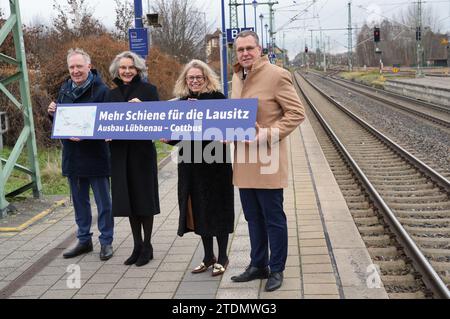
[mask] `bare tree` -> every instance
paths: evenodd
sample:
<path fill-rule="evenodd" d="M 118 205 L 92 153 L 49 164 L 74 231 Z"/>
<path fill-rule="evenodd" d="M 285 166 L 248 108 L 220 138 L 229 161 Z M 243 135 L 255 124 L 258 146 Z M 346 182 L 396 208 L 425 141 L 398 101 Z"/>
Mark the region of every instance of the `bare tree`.
<path fill-rule="evenodd" d="M 399 18 L 387 19 L 383 20 L 379 25 L 381 33 L 381 41 L 378 45 L 382 52 L 383 61 L 385 65 L 398 64 L 409 66 L 415 65 L 417 60 L 416 55 L 416 38 L 417 12 L 417 5 L 410 5 L 401 12 Z M 444 47 L 440 44 L 440 40 L 443 36 L 437 33 L 439 31 L 438 14 L 429 7 L 423 9 L 422 16 L 422 42 L 424 50 L 424 56 L 426 60 L 441 59 L 445 56 Z M 378 63 L 373 40 L 373 28 L 365 24 L 358 35 L 358 40 L 357 55 L 361 65 L 376 66 Z"/>
<path fill-rule="evenodd" d="M 208 28 L 203 13 L 199 11 L 194 2 L 186 0 L 156 0 L 156 6 L 152 9 L 160 14 L 162 22 L 162 27 L 158 28 L 153 31 L 153 43 L 161 49 L 165 53 L 175 57 L 181 62 L 185 63 L 194 58 L 205 60 L 206 58 L 205 37 L 208 31 Z"/>
<path fill-rule="evenodd" d="M 133 6 L 129 0 L 115 0 L 116 8 L 115 10 L 116 14 L 116 18 L 115 25 L 117 30 L 115 33 L 115 35 L 118 39 L 128 41 L 128 30 L 132 27 L 133 23 L 134 15 L 134 10 Z"/>
<path fill-rule="evenodd" d="M 57 12 L 57 16 L 53 23 L 53 27 L 58 34 L 63 37 L 76 38 L 94 35 L 99 35 L 105 33 L 105 28 L 101 23 L 101 22 L 93 17 L 93 9 L 87 5 L 86 0 L 66 0 L 66 4 L 64 5 L 59 4 L 57 0 L 54 0 L 53 7 Z"/>

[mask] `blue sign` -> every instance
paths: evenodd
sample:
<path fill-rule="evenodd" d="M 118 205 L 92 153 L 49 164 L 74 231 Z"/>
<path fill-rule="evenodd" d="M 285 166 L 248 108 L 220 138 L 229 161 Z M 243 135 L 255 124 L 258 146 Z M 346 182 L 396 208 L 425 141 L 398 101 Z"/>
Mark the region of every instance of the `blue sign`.
<path fill-rule="evenodd" d="M 65 139 L 73 137 L 82 139 L 151 140 L 167 139 L 172 140 L 225 140 L 230 141 L 253 140 L 255 136 L 255 127 L 258 99 L 225 99 L 223 100 L 208 100 L 126 103 L 59 104 L 56 111 L 52 134 L 52 138 L 59 139 Z"/>
<path fill-rule="evenodd" d="M 143 57 L 147 56 L 149 51 L 148 38 L 148 33 L 146 28 L 137 28 L 135 29 L 129 29 L 129 43 L 130 51 L 131 51 Z"/>
<path fill-rule="evenodd" d="M 248 30 L 254 31 L 254 29 L 253 27 L 249 27 L 247 28 L 235 28 L 227 29 L 227 42 L 229 43 L 233 43 L 236 37 L 239 33 L 243 31 Z"/>

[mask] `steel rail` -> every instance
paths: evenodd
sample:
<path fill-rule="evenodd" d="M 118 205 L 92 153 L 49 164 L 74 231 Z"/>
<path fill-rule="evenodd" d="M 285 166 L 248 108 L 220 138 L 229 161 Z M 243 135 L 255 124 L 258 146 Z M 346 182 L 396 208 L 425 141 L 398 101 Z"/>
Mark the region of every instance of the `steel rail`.
<path fill-rule="evenodd" d="M 450 107 L 441 106 L 433 103 L 427 102 L 409 97 L 395 93 L 387 91 L 383 89 L 381 89 L 377 91 L 380 91 L 385 95 L 392 97 L 397 98 L 404 101 L 415 104 L 419 106 L 425 107 L 446 113 L 450 113 Z M 347 83 L 356 86 L 366 89 L 375 91 L 376 89 L 367 85 L 362 84 L 360 83 L 347 80 L 348 79 L 336 78 L 333 74 L 333 76 L 328 77 L 336 81 L 339 81 Z"/>
<path fill-rule="evenodd" d="M 443 299 L 450 299 L 450 292 L 443 281 L 439 276 L 399 221 L 393 212 L 383 199 L 342 143 L 307 95 L 305 91 L 300 85 L 294 73 L 294 79 L 309 105 L 323 127 L 346 161 L 350 166 L 364 186 L 369 196 L 375 205 L 382 214 L 403 247 L 407 256 L 411 259 L 416 268 L 421 274 L 426 285 L 437 296 Z M 304 78 L 309 84 L 321 94 L 342 110 L 343 106 L 329 97 L 321 90 Z M 372 133 L 373 128 L 369 128 L 363 120 L 357 122 Z M 383 141 L 381 132 L 374 135 Z M 404 150 L 400 148 L 396 152 L 403 152 Z M 352 113 L 347 110 L 346 114 Z M 387 145 L 392 145 L 390 141 Z M 354 115 L 350 118 L 355 119 Z M 413 155 L 409 154 L 406 158 Z"/>

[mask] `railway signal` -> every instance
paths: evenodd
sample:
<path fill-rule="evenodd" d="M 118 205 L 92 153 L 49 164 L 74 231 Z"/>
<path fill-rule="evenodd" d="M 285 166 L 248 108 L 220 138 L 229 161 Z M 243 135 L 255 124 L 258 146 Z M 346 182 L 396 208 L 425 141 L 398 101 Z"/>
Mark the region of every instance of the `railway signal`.
<path fill-rule="evenodd" d="M 380 43 L 380 28 L 376 27 L 374 29 L 374 42 L 378 43 L 379 41 Z"/>

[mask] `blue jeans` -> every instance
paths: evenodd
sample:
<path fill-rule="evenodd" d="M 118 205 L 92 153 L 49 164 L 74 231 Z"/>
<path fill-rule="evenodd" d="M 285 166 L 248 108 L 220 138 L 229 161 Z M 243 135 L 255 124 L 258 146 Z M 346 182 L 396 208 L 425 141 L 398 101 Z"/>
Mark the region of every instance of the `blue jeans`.
<path fill-rule="evenodd" d="M 75 218 L 78 228 L 77 238 L 81 244 L 86 244 L 92 241 L 92 237 L 93 233 L 90 230 L 92 222 L 92 216 L 89 192 L 90 187 L 92 187 L 93 192 L 98 211 L 98 228 L 100 232 L 99 240 L 101 245 L 110 245 L 113 241 L 114 221 L 112 213 L 112 207 L 110 193 L 110 185 L 108 177 L 68 177 L 70 187 L 71 191 L 75 213 Z"/>
<path fill-rule="evenodd" d="M 240 197 L 245 217 L 248 223 L 251 248 L 251 265 L 255 267 L 261 268 L 269 266 L 271 272 L 284 272 L 288 251 L 288 239 L 287 220 L 283 208 L 283 189 L 240 189 Z M 270 259 L 269 256 L 269 245 L 270 247 Z"/>

